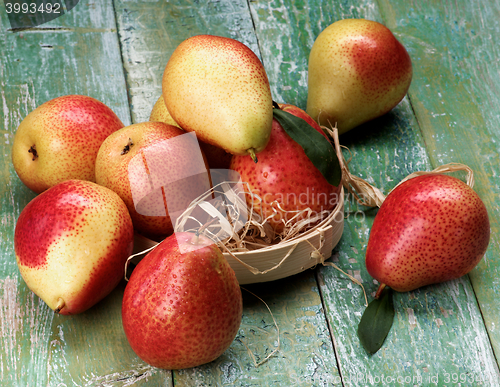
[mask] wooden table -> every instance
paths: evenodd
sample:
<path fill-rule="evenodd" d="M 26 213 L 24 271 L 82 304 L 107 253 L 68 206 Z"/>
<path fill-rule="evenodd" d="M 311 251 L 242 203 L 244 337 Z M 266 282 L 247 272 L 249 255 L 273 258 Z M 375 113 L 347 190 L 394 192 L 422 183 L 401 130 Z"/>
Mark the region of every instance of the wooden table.
<path fill-rule="evenodd" d="M 500 330 L 500 238 L 499 234 L 500 170 L 500 0 L 475 1 L 401 0 L 344 0 L 340 1 L 301 0 L 169 0 L 163 1 L 83 0 L 72 10 L 60 18 L 29 30 L 11 30 L 4 5 L 0 2 L 0 98 L 0 150 L 1 166 L 0 209 L 0 379 L 3 386 L 358 386 L 499 386 Z M 83 94 L 97 98 L 112 108 L 126 125 L 147 120 L 153 105 L 161 93 L 161 78 L 165 64 L 175 47 L 187 37 L 202 33 L 227 36 L 244 42 L 262 59 L 268 74 L 274 99 L 305 108 L 307 93 L 307 58 L 315 37 L 331 23 L 342 18 L 364 18 L 380 21 L 390 28 L 407 48 L 414 64 L 414 77 L 407 97 L 390 113 L 341 136 L 340 141 L 352 151 L 351 172 L 387 192 L 403 178 L 416 170 L 428 170 L 449 162 L 462 162 L 475 170 L 476 190 L 489 208 L 492 236 L 486 256 L 468 276 L 449 282 L 394 295 L 396 314 L 393 326 L 381 350 L 370 357 L 361 346 L 355 331 L 365 307 L 361 289 L 333 267 L 319 267 L 280 281 L 244 286 L 268 304 L 279 327 L 280 350 L 257 368 L 245 346 L 261 361 L 278 345 L 278 332 L 266 305 L 244 290 L 244 315 L 239 334 L 231 346 L 218 360 L 200 367 L 173 372 L 151 368 L 132 352 L 122 330 L 120 311 L 124 284 L 86 313 L 69 317 L 56 315 L 29 290 L 21 278 L 14 258 L 13 233 L 19 212 L 35 195 L 20 182 L 9 160 L 13 136 L 21 120 L 39 104 L 63 94 Z M 364 254 L 376 210 L 358 206 L 351 197 L 347 196 L 345 230 L 331 259 L 343 270 L 362 280 L 370 301 L 377 286 L 364 267 Z"/>

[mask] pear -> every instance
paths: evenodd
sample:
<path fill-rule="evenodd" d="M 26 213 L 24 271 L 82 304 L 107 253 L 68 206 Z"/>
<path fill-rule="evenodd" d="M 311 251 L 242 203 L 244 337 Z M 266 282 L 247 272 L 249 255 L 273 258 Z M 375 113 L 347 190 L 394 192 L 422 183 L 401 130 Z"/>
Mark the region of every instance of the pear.
<path fill-rule="evenodd" d="M 160 96 L 155 103 L 150 114 L 149 121 L 154 122 L 162 122 L 174 126 L 181 128 L 174 120 L 167 109 L 164 100 L 163 95 Z"/>
<path fill-rule="evenodd" d="M 235 273 L 217 246 L 208 238 L 193 232 L 176 233 L 165 239 L 143 258 L 134 269 L 125 290 L 122 306 L 122 320 L 125 333 L 131 347 L 140 358 L 152 366 L 165 369 L 178 369 L 189 368 L 204 364 L 216 359 L 230 346 L 237 334 L 242 319 L 242 295 Z"/>
<path fill-rule="evenodd" d="M 285 227 L 293 225 L 307 217 L 312 218 L 316 216 L 320 218 L 334 209 L 338 202 L 341 186 L 335 186 L 331 185 L 308 157 L 302 147 L 289 136 L 278 121 L 274 118 L 271 138 L 266 148 L 259 155 L 259 160 L 256 165 L 249 156 L 233 156 L 229 169 L 237 171 L 243 182 L 247 183 L 254 194 L 258 195 L 259 199 L 247 197 L 247 202 L 262 219 L 266 219 L 276 232 L 281 233 Z M 326 137 L 319 125 L 303 110 L 296 106 L 289 104 L 280 104 L 280 109 L 305 120 L 315 129 Z M 311 211 L 297 215 L 307 209 Z"/>
<path fill-rule="evenodd" d="M 333 23 L 321 32 L 314 42 L 310 53 L 308 67 L 308 95 L 306 112 L 320 124 L 332 128 L 336 125 L 340 135 L 361 124 L 387 113 L 401 101 L 407 92 L 412 78 L 412 66 L 410 57 L 404 46 L 397 40 L 390 30 L 380 23 L 363 19 L 345 19 Z"/>
<path fill-rule="evenodd" d="M 199 145 L 206 157 L 208 165 L 210 169 L 228 169 L 232 155 L 220 147 L 200 141 L 199 140 Z M 149 121 L 154 121 L 161 122 L 181 128 L 173 119 L 166 107 L 163 96 L 162 94 L 155 103 L 150 115 Z"/>
<path fill-rule="evenodd" d="M 78 180 L 67 180 L 53 186 L 31 200 L 20 214 L 15 227 L 14 244 L 16 259 L 21 274 L 28 287 L 56 312 L 65 315 L 82 313 L 108 295 L 122 279 L 125 262 L 132 252 L 134 238 L 133 225 L 127 207 L 117 194 L 107 188 L 88 181 Z"/>
<path fill-rule="evenodd" d="M 40 193 L 60 182 L 72 179 L 86 180 L 95 182 L 95 159 L 100 146 L 105 139 L 111 134 L 124 126 L 116 114 L 106 105 L 100 101 L 88 96 L 80 95 L 65 95 L 53 99 L 42 104 L 24 118 L 16 132 L 12 149 L 12 161 L 14 168 L 20 179 L 26 186 L 36 193 Z"/>
<path fill-rule="evenodd" d="M 211 188 L 210 177 L 205 157 L 194 135 L 184 132 L 180 128 L 160 122 L 142 122 L 125 127 L 109 135 L 99 149 L 95 163 L 95 174 L 97 183 L 114 191 L 120 196 L 127 206 L 133 221 L 135 231 L 143 236 L 156 240 L 160 240 L 173 233 L 175 222 L 178 216 L 183 213 L 192 201 Z"/>
<path fill-rule="evenodd" d="M 402 183 L 387 195 L 375 218 L 370 234 L 366 252 L 366 267 L 370 275 L 381 283 L 378 294 L 385 285 L 399 292 L 411 291 L 423 286 L 458 278 L 470 272 L 479 262 L 486 252 L 490 237 L 490 227 L 488 214 L 484 203 L 471 187 L 455 177 L 441 174 L 429 174 L 410 179 Z"/>
<path fill-rule="evenodd" d="M 246 45 L 233 39 L 208 35 L 198 35 L 185 40 L 173 52 L 164 71 L 162 83 L 162 92 L 167 109 L 175 122 L 186 131 L 195 131 L 201 141 L 220 147 L 229 153 L 237 155 L 254 154 L 262 151 L 269 141 L 272 125 L 273 113 L 271 92 L 266 72 L 260 60 Z"/>

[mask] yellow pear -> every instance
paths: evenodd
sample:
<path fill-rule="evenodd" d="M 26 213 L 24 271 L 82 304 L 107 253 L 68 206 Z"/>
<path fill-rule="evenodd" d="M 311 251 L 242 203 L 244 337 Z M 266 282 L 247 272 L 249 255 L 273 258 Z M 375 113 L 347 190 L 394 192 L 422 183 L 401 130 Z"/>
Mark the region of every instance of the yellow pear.
<path fill-rule="evenodd" d="M 210 169 L 228 169 L 231 161 L 232 155 L 219 147 L 199 140 L 199 145 L 206 157 Z M 173 119 L 166 107 L 163 96 L 162 94 L 154 105 L 150 114 L 149 122 L 161 122 L 181 128 Z"/>
<path fill-rule="evenodd" d="M 334 23 L 322 31 L 316 39 L 310 52 L 308 68 L 308 88 L 307 113 L 320 124 L 332 128 L 336 126 L 341 134 L 361 124 L 387 113 L 401 101 L 407 93 L 412 77 L 412 66 L 410 57 L 404 46 L 399 42 L 388 28 L 378 22 L 361 19 L 344 19 Z"/>
<path fill-rule="evenodd" d="M 173 126 L 180 127 L 174 120 L 171 116 L 167 109 L 162 94 L 155 103 L 150 114 L 149 121 L 154 122 L 162 122 Z"/>
<path fill-rule="evenodd" d="M 219 147 L 232 154 L 241 155 L 257 153 L 264 149 L 269 140 L 272 127 L 273 114 L 272 98 L 268 78 L 261 61 L 246 45 L 233 39 L 208 35 L 198 35 L 185 40 L 174 51 L 167 64 L 163 75 L 162 90 L 165 104 L 174 121 L 186 131 L 194 131 L 200 140 Z"/>

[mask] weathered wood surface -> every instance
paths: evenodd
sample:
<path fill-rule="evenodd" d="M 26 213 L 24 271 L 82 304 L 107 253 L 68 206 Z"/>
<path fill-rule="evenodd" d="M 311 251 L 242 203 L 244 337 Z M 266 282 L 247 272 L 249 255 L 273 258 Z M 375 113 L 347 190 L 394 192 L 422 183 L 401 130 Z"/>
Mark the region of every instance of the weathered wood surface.
<path fill-rule="evenodd" d="M 137 359 L 129 347 L 120 324 L 120 314 L 122 287 L 116 290 L 111 296 L 91 310 L 75 319 L 55 315 L 27 288 L 19 274 L 13 252 L 13 230 L 19 212 L 34 195 L 18 180 L 10 160 L 10 149 L 15 131 L 22 119 L 38 105 L 59 95 L 72 94 L 90 95 L 109 105 L 127 125 L 131 121 L 124 72 L 121 64 L 119 44 L 112 3 L 108 1 L 95 3 L 84 2 L 67 15 L 33 29 L 18 32 L 8 31 L 9 25 L 3 2 L 0 4 L 1 40 L 0 76 L 2 139 L 0 143 L 1 173 L 0 203 L 2 216 L 0 226 L 1 243 L 0 284 L 0 374 L 1 386 L 18 386 L 98 385 L 104 382 L 118 386 L 135 379 L 143 380 L 143 375 L 154 374 L 148 381 L 159 386 L 172 378 L 170 373 L 160 373 L 147 367 Z"/>
<path fill-rule="evenodd" d="M 260 386 L 264 385 L 345 386 L 409 385 L 428 386 L 499 386 L 499 272 L 498 177 L 500 170 L 498 140 L 500 89 L 499 0 L 483 2 L 354 0 L 335 2 L 296 0 L 249 1 L 241 0 L 197 1 L 178 0 L 141 2 L 121 0 L 95 2 L 82 0 L 69 14 L 32 30 L 10 32 L 4 5 L 0 2 L 1 26 L 0 90 L 2 99 L 1 123 L 0 254 L 0 384 L 14 386 L 135 386 Z M 352 151 L 351 172 L 387 192 L 409 173 L 454 161 L 468 164 L 476 171 L 476 189 L 489 209 L 493 237 L 484 261 L 469 275 L 455 281 L 395 295 L 396 319 L 383 348 L 373 356 L 366 355 L 355 333 L 365 304 L 361 289 L 332 267 L 321 267 L 281 281 L 244 286 L 244 317 L 238 336 L 227 352 L 211 364 L 172 373 L 147 366 L 131 350 L 122 331 L 120 313 L 124 283 L 105 300 L 81 316 L 56 316 L 25 286 L 14 261 L 13 232 L 17 215 L 33 195 L 17 178 L 9 160 L 13 134 L 23 117 L 41 103 L 60 95 L 75 93 L 90 95 L 108 104 L 126 124 L 146 121 L 153 105 L 160 94 L 162 70 L 177 44 L 189 36 L 204 33 L 227 36 L 244 42 L 262 59 L 270 80 L 274 99 L 304 108 L 307 96 L 307 56 L 317 34 L 333 21 L 351 17 L 363 17 L 385 23 L 406 45 L 414 64 L 414 76 L 408 97 L 389 114 L 342 136 L 340 141 Z M 364 268 L 364 252 L 376 210 L 359 207 L 348 196 L 344 234 L 332 258 L 344 270 L 361 279 L 370 299 L 377 286 Z M 257 368 L 245 346 L 261 361 L 278 346 L 278 333 L 271 315 L 259 297 L 268 304 L 279 328 L 279 351 Z"/>

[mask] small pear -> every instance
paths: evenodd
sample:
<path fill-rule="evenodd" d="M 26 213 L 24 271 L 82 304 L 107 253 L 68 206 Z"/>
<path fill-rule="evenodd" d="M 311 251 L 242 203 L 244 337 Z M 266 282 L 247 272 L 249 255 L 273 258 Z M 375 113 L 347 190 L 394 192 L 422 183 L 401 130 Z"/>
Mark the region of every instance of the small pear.
<path fill-rule="evenodd" d="M 322 125 L 332 128 L 336 126 L 340 135 L 361 124 L 387 113 L 401 101 L 408 91 L 412 76 L 412 66 L 410 57 L 404 46 L 397 40 L 389 29 L 380 23 L 363 19 L 343 19 L 332 24 L 320 33 L 314 43 L 309 56 L 308 73 L 308 88 L 307 113 Z"/>
<path fill-rule="evenodd" d="M 198 35 L 183 41 L 172 54 L 165 68 L 162 84 L 163 97 L 168 110 L 175 122 L 186 131 L 195 131 L 197 136 L 204 142 L 220 147 L 229 153 L 237 155 L 254 154 L 264 149 L 270 138 L 273 117 L 271 92 L 266 72 L 260 60 L 246 45 L 233 39 L 208 35 Z"/>
<path fill-rule="evenodd" d="M 470 272 L 479 262 L 485 254 L 490 238 L 490 227 L 488 214 L 485 205 L 472 188 L 457 178 L 440 174 L 429 174 L 410 179 L 397 186 L 385 199 L 376 216 L 371 230 L 366 252 L 366 267 L 370 275 L 380 282 L 379 292 L 386 285 L 399 292 L 411 291 L 423 286 L 458 278 Z"/>
<path fill-rule="evenodd" d="M 181 128 L 174 120 L 171 116 L 166 107 L 164 100 L 163 95 L 160 96 L 155 103 L 150 114 L 149 121 L 154 122 L 162 122 L 174 126 Z"/>
<path fill-rule="evenodd" d="M 232 155 L 220 147 L 200 141 L 199 140 L 199 145 L 206 157 L 210 169 L 228 169 L 231 161 Z M 149 120 L 153 122 L 155 121 L 164 123 L 181 128 L 174 120 L 167 109 L 164 100 L 163 95 L 161 95 L 155 103 L 151 112 Z"/>

